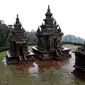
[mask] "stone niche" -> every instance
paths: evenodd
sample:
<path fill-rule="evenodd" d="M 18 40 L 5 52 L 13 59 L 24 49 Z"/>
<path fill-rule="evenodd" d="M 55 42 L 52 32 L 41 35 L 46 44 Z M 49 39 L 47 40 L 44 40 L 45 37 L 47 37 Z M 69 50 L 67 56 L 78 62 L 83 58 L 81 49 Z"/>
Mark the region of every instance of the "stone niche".
<path fill-rule="evenodd" d="M 69 50 L 71 49 L 68 49 L 62 48 L 61 41 L 63 34 L 59 25 L 60 24 L 57 24 L 56 20 L 52 17 L 52 13 L 51 12 L 49 4 L 48 7 L 46 14 L 45 13 L 46 18 L 44 20 L 44 24 L 42 23 L 43 24 L 39 27 L 38 28 L 36 33 L 37 39 L 37 46 L 32 48 L 32 49 L 36 56 L 42 59 L 52 59 L 50 58 L 62 59 L 67 58 L 69 55 Z"/>

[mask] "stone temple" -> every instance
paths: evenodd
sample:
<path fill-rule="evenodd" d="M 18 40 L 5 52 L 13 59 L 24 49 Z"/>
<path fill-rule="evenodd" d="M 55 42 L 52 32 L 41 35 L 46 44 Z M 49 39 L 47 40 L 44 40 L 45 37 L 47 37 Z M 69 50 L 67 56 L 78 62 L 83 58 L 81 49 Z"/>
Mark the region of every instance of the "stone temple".
<path fill-rule="evenodd" d="M 77 74 L 83 74 L 84 78 L 85 76 L 85 43 L 75 51 L 75 56 L 76 54 L 75 61 L 75 66 L 74 64 L 75 70 L 72 72 L 76 73 L 77 71 Z"/>
<path fill-rule="evenodd" d="M 42 59 L 49 59 L 53 58 L 62 59 L 68 56 L 69 56 L 69 49 L 66 49 L 62 48 L 61 41 L 63 34 L 59 25 L 60 24 L 57 24 L 56 20 L 52 17 L 53 13 L 52 15 L 49 4 L 48 7 L 46 14 L 45 13 L 46 18 L 44 20 L 44 24 L 42 23 L 43 24 L 39 27 L 38 27 L 36 35 L 37 37 L 37 46 L 32 48 L 33 51 L 36 55 L 37 56 Z"/>
<path fill-rule="evenodd" d="M 19 20 L 18 15 L 17 16 L 16 21 L 14 25 L 14 27 L 11 31 L 10 40 L 9 38 L 10 46 L 10 50 L 6 52 L 6 55 L 7 59 L 14 60 L 14 59 L 18 61 L 28 60 L 27 59 L 28 54 L 29 56 L 28 47 L 28 38 L 26 36 L 25 30 L 23 28 Z"/>

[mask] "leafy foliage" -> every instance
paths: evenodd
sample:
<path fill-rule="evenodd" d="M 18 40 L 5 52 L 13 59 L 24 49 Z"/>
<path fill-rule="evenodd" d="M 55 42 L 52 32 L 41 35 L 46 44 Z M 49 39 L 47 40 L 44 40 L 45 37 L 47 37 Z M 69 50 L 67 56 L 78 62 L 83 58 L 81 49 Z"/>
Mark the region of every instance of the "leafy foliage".
<path fill-rule="evenodd" d="M 2 24 L 0 20 L 0 47 L 4 47 L 8 45 L 9 45 L 8 40 L 9 35 L 11 28 L 5 24 L 3 22 Z"/>
<path fill-rule="evenodd" d="M 28 38 L 29 41 L 28 42 L 29 46 L 31 44 L 32 45 L 36 44 L 36 39 L 37 41 L 36 36 L 36 32 L 34 31 L 30 31 L 32 32 L 26 32 L 26 34 Z"/>

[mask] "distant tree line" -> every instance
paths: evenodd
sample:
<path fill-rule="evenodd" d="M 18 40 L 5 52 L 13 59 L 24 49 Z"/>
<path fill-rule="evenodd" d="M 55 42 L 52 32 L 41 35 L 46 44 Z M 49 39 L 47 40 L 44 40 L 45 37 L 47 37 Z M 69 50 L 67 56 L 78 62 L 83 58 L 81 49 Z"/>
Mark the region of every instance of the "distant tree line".
<path fill-rule="evenodd" d="M 11 25 L 6 25 L 1 19 L 0 22 L 0 47 L 4 47 L 9 45 L 8 38 L 8 37 L 10 33 L 11 27 Z"/>
<path fill-rule="evenodd" d="M 28 38 L 28 45 L 36 45 L 37 40 L 36 35 L 36 31 L 32 30 L 31 32 L 26 32 L 26 34 Z"/>

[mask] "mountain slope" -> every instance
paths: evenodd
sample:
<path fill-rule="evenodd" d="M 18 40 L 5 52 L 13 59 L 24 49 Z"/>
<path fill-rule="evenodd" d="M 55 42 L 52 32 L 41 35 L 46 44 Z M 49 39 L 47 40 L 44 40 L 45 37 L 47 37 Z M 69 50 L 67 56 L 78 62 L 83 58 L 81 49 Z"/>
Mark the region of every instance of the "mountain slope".
<path fill-rule="evenodd" d="M 67 42 L 78 43 L 83 44 L 85 41 L 83 38 L 77 37 L 73 35 L 66 35 L 64 36 L 63 36 L 62 40 L 63 42 Z"/>

